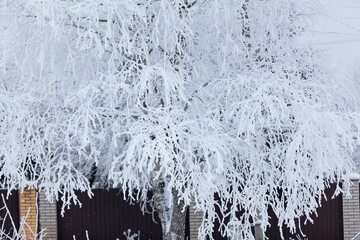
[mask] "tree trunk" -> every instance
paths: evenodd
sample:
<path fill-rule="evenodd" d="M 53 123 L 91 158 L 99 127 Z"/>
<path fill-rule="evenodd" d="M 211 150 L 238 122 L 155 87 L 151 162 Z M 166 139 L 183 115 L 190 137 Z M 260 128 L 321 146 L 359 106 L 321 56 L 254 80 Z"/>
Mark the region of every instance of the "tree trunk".
<path fill-rule="evenodd" d="M 155 182 L 152 182 L 154 203 L 160 219 L 162 228 L 162 240 L 185 240 L 185 230 L 186 212 L 184 209 L 185 205 L 183 201 L 179 201 L 178 190 L 172 189 L 170 194 L 165 192 L 166 182 L 160 179 Z M 175 71 L 179 71 L 178 67 L 180 63 L 183 58 L 186 45 L 186 40 L 184 35 L 179 31 L 177 38 L 179 45 L 175 50 L 175 56 L 171 60 L 174 66 Z M 185 7 L 181 5 L 179 9 L 180 19 L 188 15 L 188 11 L 187 9 L 189 6 L 188 0 L 184 0 Z M 155 170 L 152 174 L 152 179 L 155 179 Z M 154 169 L 157 171 L 161 168 L 158 166 Z"/>
<path fill-rule="evenodd" d="M 174 189 L 172 189 L 171 196 L 166 197 L 164 190 L 165 186 L 165 183 L 161 181 L 162 182 L 156 183 L 153 187 L 153 195 L 155 206 L 161 222 L 162 230 L 162 240 L 185 240 L 185 225 L 186 211 L 182 211 L 185 205 L 183 201 L 178 202 L 179 198 L 178 197 L 178 192 Z M 172 198 L 172 205 L 173 206 L 169 207 L 169 197 Z"/>

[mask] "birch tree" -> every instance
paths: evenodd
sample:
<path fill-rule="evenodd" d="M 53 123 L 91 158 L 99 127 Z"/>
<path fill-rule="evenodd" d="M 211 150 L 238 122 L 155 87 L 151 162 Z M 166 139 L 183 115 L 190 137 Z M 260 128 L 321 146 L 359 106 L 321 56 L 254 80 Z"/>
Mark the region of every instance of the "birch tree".
<path fill-rule="evenodd" d="M 314 0 L 107 0 L 98 1 L 78 0 L 3 0 L 0 4 L 0 123 L 0 164 L 1 186 L 11 189 L 32 185 L 44 189 L 49 199 L 62 197 L 65 205 L 78 202 L 74 190 L 87 191 L 91 197 L 91 184 L 121 188 L 129 200 L 152 201 L 161 221 L 164 240 L 184 239 L 185 211 L 193 200 L 196 210 L 202 211 L 204 219 L 199 231 L 199 238 L 211 237 L 215 220 L 222 221 L 221 215 L 226 215 L 230 221 L 222 227 L 223 234 L 244 239 L 254 239 L 251 231 L 252 221 L 260 221 L 262 230 L 269 227 L 267 209 L 272 208 L 279 220 L 279 224 L 295 229 L 295 220 L 303 215 L 309 217 L 319 206 L 330 183 L 343 181 L 346 192 L 354 165 L 350 156 L 358 145 L 359 107 L 359 84 L 341 73 L 326 55 L 302 40 L 308 31 L 319 6 Z M 147 191 L 153 191 L 153 200 L 147 199 Z M 215 211 L 215 205 L 222 211 L 220 215 Z M 215 192 L 220 198 L 220 202 L 214 199 Z M 335 195 L 343 191 L 338 187 Z"/>

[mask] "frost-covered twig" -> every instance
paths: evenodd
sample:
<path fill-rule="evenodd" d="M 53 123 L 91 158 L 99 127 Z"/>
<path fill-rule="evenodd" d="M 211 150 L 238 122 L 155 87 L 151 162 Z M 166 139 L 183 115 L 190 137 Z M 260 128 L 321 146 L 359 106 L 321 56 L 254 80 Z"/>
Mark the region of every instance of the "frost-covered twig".
<path fill-rule="evenodd" d="M 29 214 L 30 210 L 29 208 L 26 214 L 26 215 L 21 218 L 20 221 L 19 227 L 17 227 L 11 214 L 11 212 L 7 206 L 5 198 L 3 194 L 1 194 L 1 198 L 4 206 L 0 209 L 0 212 L 5 216 L 1 219 L 2 223 L 0 230 L 0 237 L 1 239 L 12 240 L 24 240 L 26 239 L 41 240 L 43 237 L 46 229 L 44 229 L 39 232 L 33 232 L 33 229 L 28 225 L 27 221 Z M 6 221 L 10 221 L 11 229 L 6 229 L 5 227 L 5 223 Z M 25 236 L 25 229 L 27 229 L 27 233 Z"/>
<path fill-rule="evenodd" d="M 125 235 L 126 240 L 140 240 L 140 231 L 137 232 L 139 233 L 131 233 L 131 229 L 127 229 L 129 230 L 123 232 L 124 237 Z"/>
<path fill-rule="evenodd" d="M 309 218 L 324 198 L 324 191 L 330 183 L 344 181 L 347 188 L 354 166 L 351 156 L 359 144 L 360 124 L 359 83 L 348 77 L 337 63 L 332 62 L 329 56 L 303 41 L 311 30 L 313 18 L 320 8 L 315 0 L 271 0 L 263 1 L 207 0 L 91 1 L 51 0 L 43 1 L 4 0 L 0 4 L 1 23 L 0 54 L 0 185 L 10 189 L 32 185 L 43 188 L 49 200 L 63 196 L 64 208 L 71 203 L 79 204 L 74 190 L 86 191 L 91 197 L 91 182 L 96 182 L 105 186 L 120 187 L 128 199 L 147 202 L 149 190 L 156 190 L 153 206 L 158 208 L 164 229 L 179 235 L 184 212 L 193 199 L 197 209 L 204 211 L 204 220 L 199 232 L 199 237 L 212 236 L 213 222 L 221 218 L 215 206 L 230 220 L 232 228 L 224 223 L 223 234 L 240 236 L 244 239 L 252 239 L 251 221 L 261 216 L 260 226 L 264 233 L 269 224 L 267 208 L 272 208 L 280 223 L 295 230 L 295 219 L 303 215 Z M 213 199 L 216 192 L 221 198 L 220 203 Z M 239 219 L 237 211 L 244 213 Z M 229 201 L 234 207 L 228 210 Z M 344 191 L 338 187 L 336 193 Z"/>

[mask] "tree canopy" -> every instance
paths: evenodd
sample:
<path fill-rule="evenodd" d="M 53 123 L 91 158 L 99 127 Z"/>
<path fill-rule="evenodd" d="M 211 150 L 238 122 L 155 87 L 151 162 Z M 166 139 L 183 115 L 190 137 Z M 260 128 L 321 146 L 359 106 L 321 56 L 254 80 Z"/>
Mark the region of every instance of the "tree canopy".
<path fill-rule="evenodd" d="M 331 59 L 304 40 L 319 6 L 314 0 L 105 0 L 99 1 L 77 0 L 3 0 L 0 4 L 0 172 L 2 187 L 15 188 L 34 185 L 45 190 L 49 199 L 62 193 L 66 204 L 76 200 L 75 189 L 91 192 L 91 183 L 109 187 L 120 187 L 130 198 L 146 201 L 148 190 L 155 190 L 155 205 L 158 211 L 163 211 L 163 228 L 171 232 L 173 206 L 178 205 L 183 211 L 193 199 L 197 210 L 204 211 L 204 221 L 199 231 L 200 237 L 212 234 L 214 220 L 220 217 L 215 210 L 216 205 L 229 216 L 230 222 L 224 229 L 226 234 L 252 240 L 251 221 L 260 221 L 263 231 L 268 225 L 268 208 L 272 207 L 280 222 L 294 229 L 294 219 L 312 213 L 318 206 L 326 187 L 333 182 L 345 181 L 344 186 L 349 184 L 349 174 L 355 170 L 351 155 L 359 143 L 359 83 L 338 69 Z M 214 199 L 215 192 L 221 197 L 221 203 Z M 243 212 L 240 218 L 235 215 L 239 211 Z M 227 210 L 229 201 L 233 207 Z"/>

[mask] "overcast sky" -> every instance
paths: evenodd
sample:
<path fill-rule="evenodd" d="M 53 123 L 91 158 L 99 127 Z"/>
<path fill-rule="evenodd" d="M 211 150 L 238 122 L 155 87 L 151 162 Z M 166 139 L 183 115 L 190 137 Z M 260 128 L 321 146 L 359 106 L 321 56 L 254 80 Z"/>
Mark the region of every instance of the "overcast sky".
<path fill-rule="evenodd" d="M 314 43 L 318 46 L 329 48 L 336 52 L 339 56 L 338 57 L 348 63 L 352 63 L 356 61 L 360 63 L 360 0 L 321 0 L 325 7 L 327 14 L 321 17 L 315 28 L 316 30 L 314 34 Z"/>
<path fill-rule="evenodd" d="M 315 26 L 316 30 L 314 34 L 314 40 L 316 45 L 326 48 L 329 48 L 338 54 L 339 60 L 344 60 L 349 67 L 355 66 L 358 70 L 354 71 L 360 71 L 360 0 L 321 0 L 328 12 L 328 16 L 324 15 Z M 360 147 L 353 156 L 358 170 L 360 173 Z"/>

